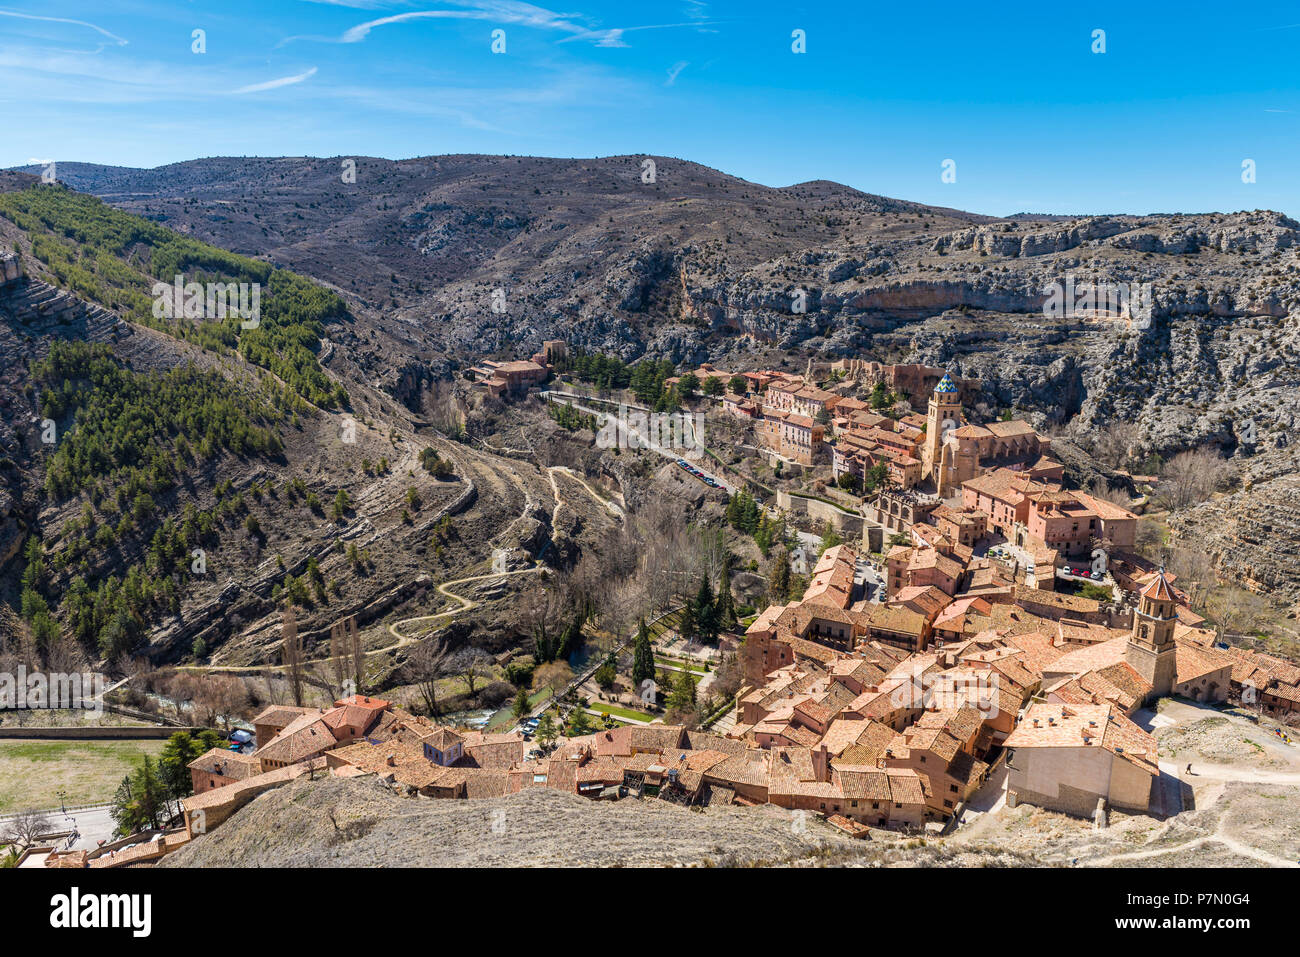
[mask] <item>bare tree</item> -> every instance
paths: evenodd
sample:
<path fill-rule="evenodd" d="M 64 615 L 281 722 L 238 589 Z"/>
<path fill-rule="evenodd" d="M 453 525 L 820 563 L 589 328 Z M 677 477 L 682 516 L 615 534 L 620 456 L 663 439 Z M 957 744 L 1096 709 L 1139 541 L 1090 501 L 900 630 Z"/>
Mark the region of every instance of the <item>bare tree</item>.
<path fill-rule="evenodd" d="M 1130 504 L 1130 496 L 1121 488 L 1112 486 L 1102 478 L 1096 477 L 1090 484 L 1088 491 L 1094 497 L 1127 508 Z"/>
<path fill-rule="evenodd" d="M 1233 473 L 1232 465 L 1210 448 L 1201 448 L 1180 453 L 1169 460 L 1161 471 L 1158 492 L 1163 503 L 1171 510 L 1186 507 L 1208 500 L 1212 494 L 1225 484 Z"/>
<path fill-rule="evenodd" d="M 1224 634 L 1234 635 L 1247 634 L 1257 631 L 1267 618 L 1270 608 L 1266 600 L 1250 591 L 1236 586 L 1228 585 L 1217 589 L 1209 595 L 1206 601 L 1206 613 L 1220 624 Z"/>
<path fill-rule="evenodd" d="M 480 680 L 490 676 L 488 656 L 478 648 L 464 648 L 454 656 L 450 667 L 465 682 L 469 696 L 473 699 L 477 694 L 477 685 Z"/>
<path fill-rule="evenodd" d="M 184 722 L 189 711 L 198 693 L 198 679 L 194 674 L 187 672 L 175 672 L 163 679 L 163 687 L 167 696 L 171 698 L 177 720 Z"/>
<path fill-rule="evenodd" d="M 225 728 L 229 731 L 232 716 L 239 716 L 247 709 L 249 698 L 247 690 L 240 678 L 231 675 L 207 674 L 199 677 L 195 683 L 194 698 L 194 711 L 200 723 L 212 727 L 219 718 Z"/>
<path fill-rule="evenodd" d="M 1123 421 L 1116 421 L 1101 429 L 1091 433 L 1089 447 L 1094 458 L 1113 469 L 1123 469 L 1133 457 L 1139 442 L 1139 429 L 1135 423 Z"/>
<path fill-rule="evenodd" d="M 1140 554 L 1150 559 L 1164 560 L 1166 534 L 1164 526 L 1157 520 L 1145 517 L 1138 520 L 1135 533 L 1135 547 Z"/>
<path fill-rule="evenodd" d="M 348 617 L 347 628 L 348 644 L 351 656 L 351 666 L 356 689 L 360 692 L 365 684 L 365 655 L 355 615 Z"/>
<path fill-rule="evenodd" d="M 262 673 L 266 688 L 266 699 L 269 704 L 280 704 L 282 696 L 280 688 L 276 680 L 273 668 L 268 665 L 262 669 Z"/>
<path fill-rule="evenodd" d="M 1193 607 L 1199 606 L 1210 589 L 1215 586 L 1217 578 L 1210 556 L 1201 548 L 1177 544 L 1168 548 L 1164 561 L 1167 568 L 1177 576 L 1177 586 L 1186 592 Z"/>
<path fill-rule="evenodd" d="M 466 413 L 465 407 L 457 397 L 453 386 L 449 383 L 438 381 L 428 390 L 425 403 L 430 422 L 438 432 L 449 437 L 459 437 L 465 431 Z"/>
<path fill-rule="evenodd" d="M 737 657 L 734 653 L 725 655 L 718 666 L 711 687 L 711 692 L 722 698 L 729 699 L 737 693 L 743 683 L 743 670 Z"/>
<path fill-rule="evenodd" d="M 540 665 L 535 669 L 533 683 L 535 688 L 544 688 L 549 687 L 553 693 L 558 695 L 573 679 L 572 669 L 565 661 L 555 661 Z"/>
<path fill-rule="evenodd" d="M 572 604 L 566 588 L 539 586 L 530 590 L 521 601 L 520 623 L 533 636 L 536 646 L 540 649 L 548 648 L 558 637 L 560 632 L 568 625 Z"/>
<path fill-rule="evenodd" d="M 52 825 L 50 818 L 43 812 L 38 810 L 23 810 L 6 822 L 0 829 L 0 843 L 6 843 L 26 848 L 34 844 L 37 839 L 51 831 Z"/>
<path fill-rule="evenodd" d="M 404 670 L 408 680 L 417 685 L 427 711 L 430 715 L 436 715 L 438 711 L 437 681 L 446 674 L 449 654 L 443 641 L 430 638 L 418 643 L 408 657 Z"/>
<path fill-rule="evenodd" d="M 341 621 L 331 625 L 330 636 L 330 653 L 329 666 L 331 694 L 336 700 L 342 697 L 349 671 L 350 663 L 350 651 L 347 644 L 347 635 Z"/>

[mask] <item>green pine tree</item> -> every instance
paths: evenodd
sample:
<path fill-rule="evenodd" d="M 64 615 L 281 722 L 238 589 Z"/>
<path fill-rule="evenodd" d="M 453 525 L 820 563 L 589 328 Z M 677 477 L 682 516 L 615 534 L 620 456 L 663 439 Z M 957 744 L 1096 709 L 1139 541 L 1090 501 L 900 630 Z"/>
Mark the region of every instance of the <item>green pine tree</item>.
<path fill-rule="evenodd" d="M 529 696 L 526 687 L 519 687 L 513 703 L 512 712 L 515 718 L 522 718 L 528 714 L 530 710 Z"/>
<path fill-rule="evenodd" d="M 634 644 L 632 676 L 635 687 L 639 690 L 643 681 L 654 677 L 654 658 L 648 629 L 645 620 L 641 618 Z"/>

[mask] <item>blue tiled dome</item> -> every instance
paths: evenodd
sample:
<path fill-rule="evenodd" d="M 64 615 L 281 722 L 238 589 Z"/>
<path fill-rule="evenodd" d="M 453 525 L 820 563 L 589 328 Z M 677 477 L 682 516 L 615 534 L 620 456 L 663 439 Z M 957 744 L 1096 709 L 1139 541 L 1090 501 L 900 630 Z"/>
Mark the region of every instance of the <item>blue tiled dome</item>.
<path fill-rule="evenodd" d="M 958 388 L 946 372 L 935 388 L 935 393 L 957 394 Z"/>

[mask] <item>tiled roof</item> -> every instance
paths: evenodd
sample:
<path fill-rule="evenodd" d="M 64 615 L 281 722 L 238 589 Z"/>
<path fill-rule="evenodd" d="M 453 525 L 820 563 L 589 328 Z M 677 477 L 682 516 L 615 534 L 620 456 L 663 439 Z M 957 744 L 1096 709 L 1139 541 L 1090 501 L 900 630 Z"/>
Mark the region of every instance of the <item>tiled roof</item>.
<path fill-rule="evenodd" d="M 284 728 L 268 743 L 253 753 L 260 762 L 268 761 L 293 764 L 333 748 L 338 742 L 328 725 L 318 716 L 307 714 L 299 717 Z"/>
<path fill-rule="evenodd" d="M 222 748 L 213 748 L 187 765 L 188 769 L 199 770 L 235 780 L 243 780 L 258 772 L 259 763 L 256 757 Z"/>
<path fill-rule="evenodd" d="M 1162 570 L 1153 578 L 1151 582 L 1142 589 L 1141 596 L 1159 601 L 1175 601 L 1176 599 L 1172 589 Z"/>
<path fill-rule="evenodd" d="M 1159 773 L 1156 763 L 1156 740 L 1144 732 L 1113 705 L 1084 705 L 1041 703 L 1032 705 L 1026 712 L 1024 718 L 1004 743 L 1006 748 L 1035 748 L 1102 747 L 1152 775 Z"/>

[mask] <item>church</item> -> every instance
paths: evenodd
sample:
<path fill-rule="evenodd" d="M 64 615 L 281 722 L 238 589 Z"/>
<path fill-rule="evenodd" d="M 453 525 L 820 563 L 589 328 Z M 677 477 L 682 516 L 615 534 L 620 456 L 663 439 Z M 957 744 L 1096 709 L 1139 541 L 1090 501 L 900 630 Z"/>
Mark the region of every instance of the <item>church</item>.
<path fill-rule="evenodd" d="M 959 493 L 963 483 L 996 468 L 1041 470 L 1056 465 L 1047 458 L 1051 445 L 1049 438 L 1038 435 L 1030 424 L 1022 420 L 998 421 L 982 425 L 969 423 L 963 411 L 958 386 L 946 372 L 928 401 L 926 433 L 921 451 L 922 477 L 932 482 L 939 497 L 946 498 Z"/>

